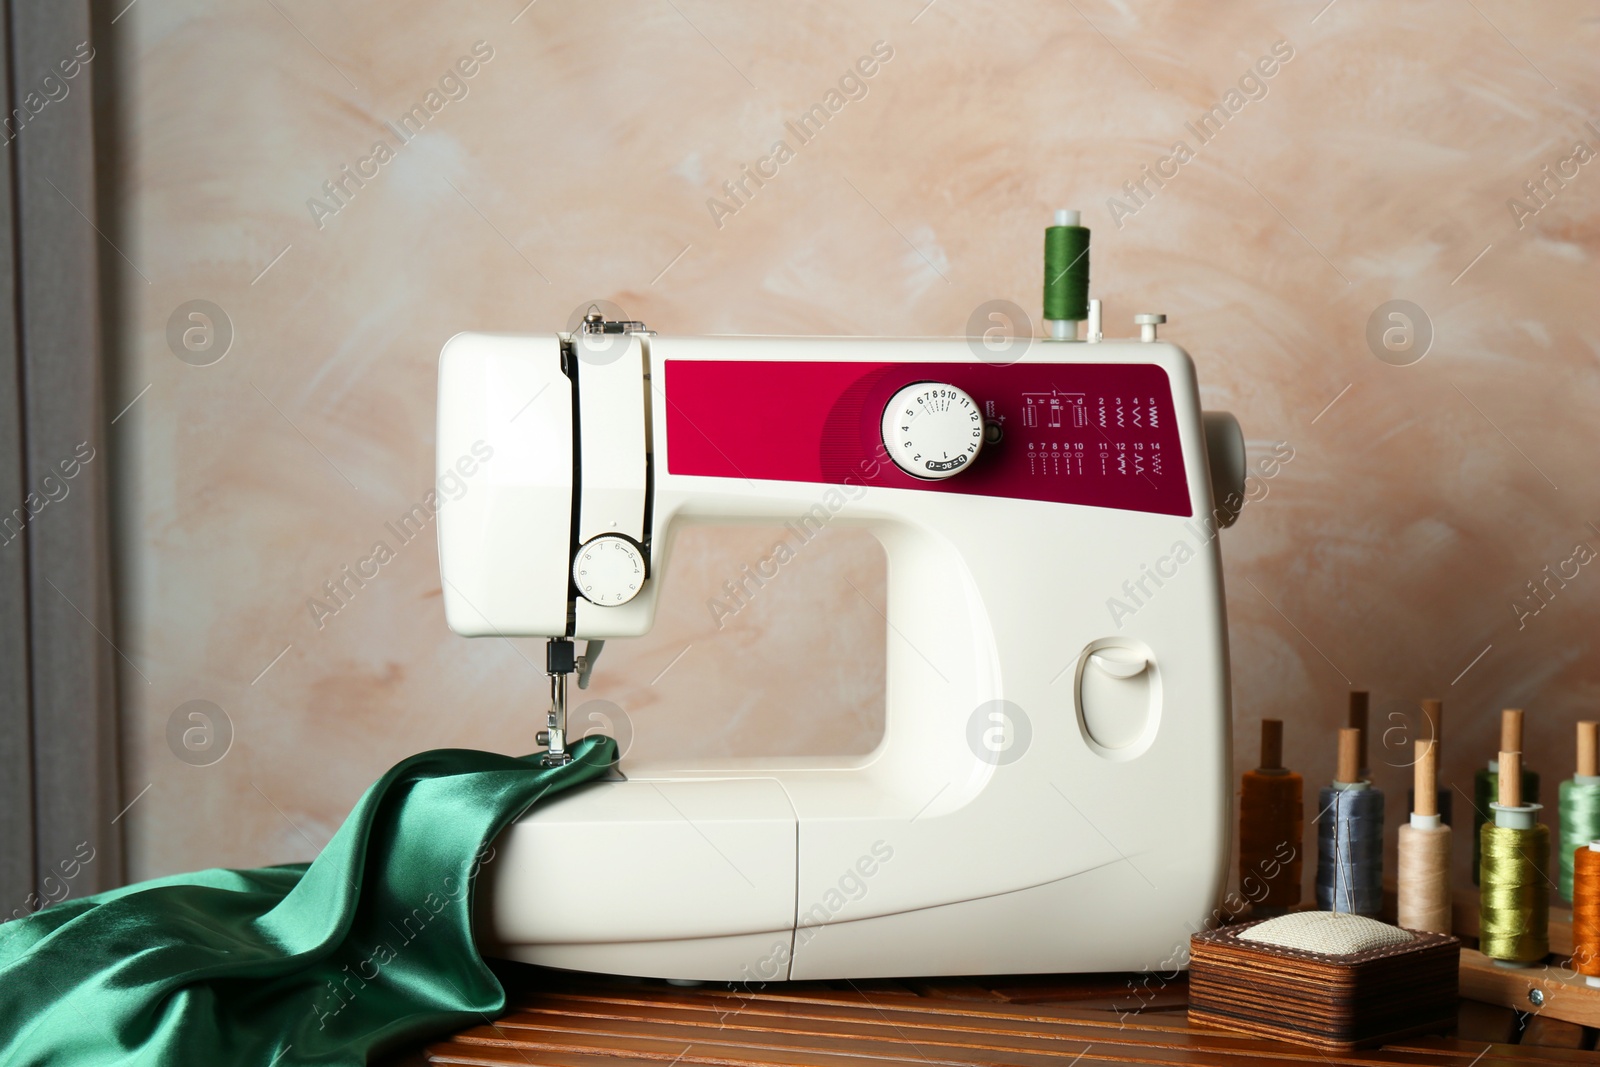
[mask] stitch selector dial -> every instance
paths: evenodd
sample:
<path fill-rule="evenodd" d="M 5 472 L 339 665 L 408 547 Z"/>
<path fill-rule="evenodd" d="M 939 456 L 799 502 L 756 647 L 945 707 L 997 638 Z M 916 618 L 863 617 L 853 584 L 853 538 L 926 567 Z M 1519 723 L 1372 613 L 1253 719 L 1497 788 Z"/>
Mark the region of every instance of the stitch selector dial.
<path fill-rule="evenodd" d="M 580 593 L 592 603 L 602 606 L 618 606 L 632 600 L 639 592 L 645 577 L 645 562 L 642 552 L 631 540 L 615 534 L 604 534 L 592 538 L 579 549 L 572 566 L 573 579 Z"/>
<path fill-rule="evenodd" d="M 902 388 L 889 402 L 882 416 L 882 438 L 890 457 L 899 468 L 912 476 L 925 479 L 943 479 L 966 470 L 983 445 L 984 423 L 978 404 L 964 391 L 952 385 L 934 382 L 920 382 Z"/>

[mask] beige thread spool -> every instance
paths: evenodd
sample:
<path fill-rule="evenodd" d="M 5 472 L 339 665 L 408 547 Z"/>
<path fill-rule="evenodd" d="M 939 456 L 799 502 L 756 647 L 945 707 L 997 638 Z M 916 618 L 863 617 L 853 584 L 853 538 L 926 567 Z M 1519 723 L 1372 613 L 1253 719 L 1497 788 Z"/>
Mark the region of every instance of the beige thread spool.
<path fill-rule="evenodd" d="M 1414 770 L 1415 807 L 1408 824 L 1400 826 L 1397 876 L 1398 890 L 1397 925 L 1408 929 L 1449 934 L 1451 930 L 1452 904 L 1449 882 L 1451 831 L 1443 822 L 1437 809 L 1437 748 L 1434 740 L 1418 740 Z"/>

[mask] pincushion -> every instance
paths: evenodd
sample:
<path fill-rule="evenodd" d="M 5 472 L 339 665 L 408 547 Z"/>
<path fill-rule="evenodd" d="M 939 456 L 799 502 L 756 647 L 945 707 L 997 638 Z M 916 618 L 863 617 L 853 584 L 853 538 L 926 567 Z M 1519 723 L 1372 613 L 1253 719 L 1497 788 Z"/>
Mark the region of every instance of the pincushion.
<path fill-rule="evenodd" d="M 1403 1036 L 1449 1029 L 1456 1019 L 1460 942 L 1442 934 L 1405 930 L 1358 915 L 1318 911 L 1302 912 L 1218 929 L 1191 937 L 1189 1019 L 1198 1023 L 1339 1050 L 1376 1044 Z"/>

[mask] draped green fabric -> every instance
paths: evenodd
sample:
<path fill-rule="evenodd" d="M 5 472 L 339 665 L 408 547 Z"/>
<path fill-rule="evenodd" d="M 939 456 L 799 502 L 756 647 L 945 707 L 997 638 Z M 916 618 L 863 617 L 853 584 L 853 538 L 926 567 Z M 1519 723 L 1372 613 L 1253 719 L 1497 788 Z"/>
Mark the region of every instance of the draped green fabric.
<path fill-rule="evenodd" d="M 574 762 L 559 768 L 540 767 L 537 756 L 519 758 L 468 750 L 435 750 L 404 760 L 371 786 L 315 862 L 251 870 L 213 870 L 159 879 L 60 904 L 0 926 L 0 1065 L 63 1067 L 125 1065 L 357 1065 L 381 1051 L 491 1018 L 504 1007 L 504 991 L 475 950 L 470 912 L 472 880 L 501 830 L 543 797 L 600 776 L 617 757 L 614 741 L 594 735 L 573 745 Z"/>

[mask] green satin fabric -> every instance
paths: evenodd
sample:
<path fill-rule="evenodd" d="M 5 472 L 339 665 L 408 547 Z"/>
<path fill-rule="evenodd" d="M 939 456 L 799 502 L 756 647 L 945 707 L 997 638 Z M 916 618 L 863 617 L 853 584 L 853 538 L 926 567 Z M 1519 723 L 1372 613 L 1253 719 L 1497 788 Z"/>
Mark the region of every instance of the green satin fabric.
<path fill-rule="evenodd" d="M 439 749 L 400 762 L 371 787 L 313 863 L 241 871 L 213 870 L 160 879 L 60 904 L 0 926 L 0 1062 L 10 1067 L 139 1065 L 359 1065 L 373 1053 L 491 1018 L 505 1007 L 504 991 L 475 950 L 470 912 L 472 880 L 499 832 L 541 798 L 600 776 L 617 757 L 614 741 L 594 735 L 573 745 L 574 762 L 559 768 L 541 768 L 536 758 Z"/>

